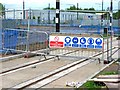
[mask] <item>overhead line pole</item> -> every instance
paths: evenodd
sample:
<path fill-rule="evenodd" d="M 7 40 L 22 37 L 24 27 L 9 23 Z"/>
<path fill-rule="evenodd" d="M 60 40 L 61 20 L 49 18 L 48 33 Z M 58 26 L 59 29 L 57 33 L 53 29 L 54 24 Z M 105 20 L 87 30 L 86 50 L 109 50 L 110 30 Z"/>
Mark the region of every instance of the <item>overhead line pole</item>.
<path fill-rule="evenodd" d="M 112 28 L 113 16 L 113 0 L 111 0 L 110 5 L 110 28 L 111 34 L 110 32 L 111 36 L 111 41 L 110 45 L 111 43 L 110 47 L 111 45 L 110 56 L 110 61 L 112 61 L 112 41 L 113 37 L 112 39 L 113 32 Z"/>
<path fill-rule="evenodd" d="M 101 18 L 101 29 L 103 25 L 103 14 L 102 12 Z M 103 0 L 102 1 L 102 10 L 103 12 Z"/>
<path fill-rule="evenodd" d="M 24 0 L 23 1 L 23 19 L 25 19 L 25 4 Z"/>
<path fill-rule="evenodd" d="M 79 4 L 77 2 L 77 10 L 78 10 Z M 77 21 L 78 19 L 78 11 L 77 12 Z"/>
<path fill-rule="evenodd" d="M 60 0 L 56 0 L 56 32 L 60 32 Z"/>

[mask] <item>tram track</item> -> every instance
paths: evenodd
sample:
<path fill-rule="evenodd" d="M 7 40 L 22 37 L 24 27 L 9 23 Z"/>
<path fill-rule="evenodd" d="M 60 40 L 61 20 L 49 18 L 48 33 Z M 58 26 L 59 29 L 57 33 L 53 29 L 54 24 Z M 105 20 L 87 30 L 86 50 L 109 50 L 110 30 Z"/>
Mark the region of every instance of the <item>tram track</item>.
<path fill-rule="evenodd" d="M 59 56 L 63 56 L 61 55 L 55 55 L 57 56 L 51 55 L 51 57 L 47 58 L 46 58 L 43 60 L 38 60 L 31 62 L 26 63 L 21 65 L 9 68 L 6 68 L 0 72 L 0 76 L 5 75 L 7 73 L 15 71 L 18 69 L 32 66 L 38 63 L 40 63 L 46 61 L 50 59 L 52 59 Z M 76 50 L 62 54 L 65 55 L 76 52 L 79 50 Z M 38 55 L 41 55 L 41 53 L 38 53 Z M 106 51 L 108 50 L 104 51 L 104 52 L 108 52 Z M 101 54 L 103 52 L 98 53 Z M 110 51 L 109 49 L 108 51 Z M 42 55 L 44 55 L 43 53 Z"/>
<path fill-rule="evenodd" d="M 67 74 L 71 72 L 76 69 L 86 65 L 94 61 L 95 60 L 90 60 L 93 58 L 91 57 L 96 57 L 102 54 L 100 53 L 95 55 L 94 55 L 87 58 L 83 59 L 79 61 L 74 62 L 70 64 L 60 68 L 48 73 L 43 75 L 30 80 L 22 83 L 11 88 L 17 88 L 17 90 L 20 90 L 26 88 L 42 88 L 40 87 L 44 86 L 49 83 Z M 113 50 L 115 49 L 117 48 L 113 48 Z"/>
<path fill-rule="evenodd" d="M 55 56 L 51 55 L 51 56 L 42 60 L 38 60 L 31 62 L 27 63 L 17 66 L 5 69 L 0 72 L 0 76 L 2 76 L 13 72 L 27 68 L 34 66 L 37 64 L 40 64 L 44 62 L 51 61 L 49 60 L 56 58 L 54 57 L 58 57 L 59 56 Z M 72 51 L 62 54 L 65 55 L 76 52 L 77 51 L 79 50 L 75 50 L 73 51 Z M 41 55 L 41 53 L 38 53 L 38 55 Z M 42 53 L 42 55 L 43 55 L 43 54 Z"/>
<path fill-rule="evenodd" d="M 2 76 L 13 72 L 23 69 L 21 68 L 25 68 L 33 66 L 39 63 L 41 63 L 47 61 L 56 57 L 59 57 L 57 56 L 51 56 L 51 57 L 43 59 L 44 60 L 39 60 L 27 63 L 17 66 L 9 68 L 7 68 L 3 70 L 0 72 L 0 76 Z M 65 55 L 76 52 L 79 50 L 76 50 L 62 54 Z M 41 55 L 39 52 L 38 55 Z M 60 56 L 62 56 L 61 54 Z M 82 58 L 81 57 L 81 59 L 82 59 Z"/>
<path fill-rule="evenodd" d="M 27 63 L 17 66 L 5 69 L 0 72 L 0 76 L 2 76 L 16 71 L 21 70 L 26 68 L 31 67 L 37 64 L 49 61 L 49 60 L 54 58 L 57 57 L 65 55 L 76 52 L 79 50 L 75 50 L 70 52 L 69 52 L 62 54 L 64 55 L 58 55 L 60 56 L 56 55 L 58 56 L 51 55 L 51 57 L 46 58 L 42 60 L 39 60 Z M 89 58 L 94 58 L 96 55 L 95 55 Z M 97 54 L 98 55 L 102 54 L 102 52 L 101 52 Z M 108 51 L 106 50 L 105 52 L 104 50 L 104 53 Z M 115 48 L 116 47 L 112 48 L 115 49 Z M 40 53 L 37 54 L 40 55 Z M 83 57 L 79 58 L 82 59 L 82 58 Z M 111 50 L 107 50 L 109 51 Z M 89 59 L 88 57 L 87 59 Z"/>
<path fill-rule="evenodd" d="M 41 75 L 39 79 L 32 83 L 28 84 L 25 85 L 27 86 L 20 87 L 20 90 L 22 88 L 31 87 L 35 85 L 31 85 L 37 82 L 41 82 L 40 81 L 42 82 L 46 80 L 59 74 L 60 73 L 67 71 L 67 68 L 69 72 L 69 68 L 75 67 L 79 68 L 76 66 L 80 66 L 77 64 L 81 64 L 85 62 L 85 61 L 89 63 L 89 61 L 87 60 L 95 58 L 103 53 L 101 52 L 100 52 L 87 58 L 82 59 L 78 61 L 72 63 L 68 65 L 64 68 L 62 66 L 62 69 L 58 69 L 53 72 L 47 72 L 47 74 Z M 28 65 L 28 66 L 21 67 L 23 68 L 27 67 L 25 68 L 33 66 L 37 64 L 40 63 L 50 60 L 50 58 L 47 58 L 47 60 L 46 59 L 42 61 L 37 62 L 39 63 Z M 3 73 L 0 74 L 1 76 L 4 75 L 9 74 L 11 71 L 11 73 L 19 70 L 17 69 L 19 68 L 15 69 L 14 69 L 10 71 L 10 69 L 7 73 L 7 71 Z M 62 54 L 65 55 L 76 52 L 79 50 L 76 50 Z M 12 87 L 13 88 L 18 88 L 19 89 L 19 85 L 18 84 Z M 113 47 L 112 50 L 116 49 L 118 47 Z M 51 59 L 55 58 L 57 56 L 52 56 Z M 105 51 L 104 52 L 105 54 L 107 52 L 107 50 Z M 109 52 L 111 49 L 108 50 Z M 21 69 L 20 67 L 19 69 Z M 25 81 L 26 83 L 26 80 Z"/>
<path fill-rule="evenodd" d="M 60 68 L 54 71 L 48 73 L 39 77 L 37 77 L 29 81 L 27 81 L 18 85 L 17 85 L 11 88 L 17 88 L 18 90 L 28 88 L 36 88 L 34 87 L 39 88 L 40 88 L 45 85 L 63 76 L 71 72 L 77 68 L 79 68 L 91 62 L 92 61 L 87 61 L 86 59 L 84 60 L 83 60 L 79 62 L 72 64 L 70 64 L 66 66 Z M 36 85 L 37 82 L 39 85 Z M 80 64 L 82 65 L 79 65 Z M 60 75 L 61 74 L 63 75 Z"/>

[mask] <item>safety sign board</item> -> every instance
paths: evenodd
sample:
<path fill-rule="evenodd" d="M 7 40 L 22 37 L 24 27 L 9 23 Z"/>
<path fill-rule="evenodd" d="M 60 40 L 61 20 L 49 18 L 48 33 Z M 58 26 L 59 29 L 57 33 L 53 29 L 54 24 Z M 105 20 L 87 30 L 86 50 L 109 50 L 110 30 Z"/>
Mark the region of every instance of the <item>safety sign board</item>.
<path fill-rule="evenodd" d="M 94 39 L 92 38 L 88 38 L 87 43 L 88 43 L 87 47 L 90 48 L 94 48 Z"/>
<path fill-rule="evenodd" d="M 73 42 L 72 47 L 79 47 L 78 41 L 79 41 L 78 37 L 73 37 L 72 40 L 72 44 Z"/>
<path fill-rule="evenodd" d="M 86 41 L 87 41 L 85 37 L 81 37 L 83 38 L 80 38 L 80 48 L 86 48 Z"/>
<path fill-rule="evenodd" d="M 71 40 L 71 37 L 68 37 L 68 35 L 65 39 L 65 44 L 64 44 L 66 47 L 71 46 L 71 42 L 70 44 Z"/>
<path fill-rule="evenodd" d="M 75 48 L 83 48 L 98 49 L 102 49 L 103 42 L 103 38 L 101 38 L 93 37 L 95 38 L 91 37 L 84 37 L 70 36 L 50 36 L 49 41 L 49 47 L 52 48 L 62 48 L 66 47 Z"/>
<path fill-rule="evenodd" d="M 103 41 L 99 38 L 97 38 L 95 42 L 96 43 L 95 48 L 102 48 L 102 43 Z"/>
<path fill-rule="evenodd" d="M 50 36 L 49 41 L 49 47 L 54 48 L 63 48 L 64 47 L 64 43 L 61 37 L 62 36 Z"/>

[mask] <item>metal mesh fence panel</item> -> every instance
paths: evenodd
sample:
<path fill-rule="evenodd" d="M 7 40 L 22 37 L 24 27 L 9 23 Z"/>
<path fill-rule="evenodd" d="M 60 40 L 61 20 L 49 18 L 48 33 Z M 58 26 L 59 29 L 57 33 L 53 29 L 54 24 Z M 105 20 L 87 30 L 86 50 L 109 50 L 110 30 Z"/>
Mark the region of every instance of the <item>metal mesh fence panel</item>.
<path fill-rule="evenodd" d="M 17 51 L 22 52 L 26 52 L 30 51 L 30 52 L 39 50 L 48 48 L 47 42 L 48 40 L 48 36 L 46 32 L 36 31 L 30 31 L 18 29 L 4 29 L 3 32 L 3 49 L 5 53 L 9 53 L 7 52 L 13 53 Z"/>

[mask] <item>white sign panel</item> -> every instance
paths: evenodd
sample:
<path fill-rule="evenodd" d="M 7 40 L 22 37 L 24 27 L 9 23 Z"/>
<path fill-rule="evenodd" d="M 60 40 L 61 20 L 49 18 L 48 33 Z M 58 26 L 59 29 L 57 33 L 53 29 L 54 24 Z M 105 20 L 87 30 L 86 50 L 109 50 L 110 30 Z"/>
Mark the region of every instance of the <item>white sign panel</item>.
<path fill-rule="evenodd" d="M 85 48 L 98 49 L 102 49 L 103 42 L 103 38 L 99 38 L 85 37 L 78 37 L 74 36 L 76 37 L 70 36 L 50 36 L 49 43 L 50 49 L 52 47 L 56 48 L 54 47 L 59 48 L 69 47 L 74 48 Z"/>

